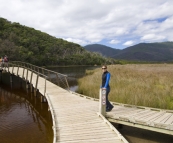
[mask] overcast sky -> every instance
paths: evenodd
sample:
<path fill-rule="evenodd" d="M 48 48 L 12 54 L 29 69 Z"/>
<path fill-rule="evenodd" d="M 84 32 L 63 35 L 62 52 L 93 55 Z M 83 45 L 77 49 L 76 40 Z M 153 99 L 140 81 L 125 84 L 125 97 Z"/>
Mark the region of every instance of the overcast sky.
<path fill-rule="evenodd" d="M 12 22 L 17 22 L 23 25 L 28 26 L 49 34 L 58 38 L 62 38 L 68 41 L 80 44 L 82 46 L 96 43 L 106 45 L 118 49 L 122 49 L 139 43 L 146 42 L 146 43 L 153 42 L 173 41 L 173 0 L 106 0 L 0 0 L 0 16 Z"/>

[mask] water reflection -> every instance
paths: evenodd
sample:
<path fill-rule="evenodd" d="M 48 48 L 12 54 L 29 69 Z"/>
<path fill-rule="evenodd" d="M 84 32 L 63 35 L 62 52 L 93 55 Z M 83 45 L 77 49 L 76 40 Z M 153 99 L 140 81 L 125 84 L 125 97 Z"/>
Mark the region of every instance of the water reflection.
<path fill-rule="evenodd" d="M 61 73 L 66 75 L 69 77 L 67 78 L 70 88 L 71 91 L 76 91 L 78 87 L 78 83 L 77 80 L 85 75 L 86 71 L 86 70 L 90 70 L 100 67 L 98 66 L 74 66 L 70 67 L 53 67 L 49 68 L 50 70 L 55 71 L 59 73 Z M 52 75 L 52 77 L 56 77 L 54 76 Z"/>
<path fill-rule="evenodd" d="M 38 97 L 34 97 L 33 93 L 28 93 L 24 90 L 20 88 L 13 88 L 13 90 L 12 90 L 5 84 L 1 84 L 0 87 L 0 139 L 0 143 L 52 143 L 53 141 L 52 121 L 50 112 L 48 111 L 48 107 L 47 103 L 41 103 L 40 100 L 39 95 Z"/>
<path fill-rule="evenodd" d="M 128 126 L 122 125 L 124 126 L 119 127 L 119 125 L 114 123 L 113 124 L 119 131 L 128 141 L 130 143 L 172 143 L 173 141 L 173 136 L 171 135 L 169 135 L 165 134 L 152 131 L 142 129 Z"/>

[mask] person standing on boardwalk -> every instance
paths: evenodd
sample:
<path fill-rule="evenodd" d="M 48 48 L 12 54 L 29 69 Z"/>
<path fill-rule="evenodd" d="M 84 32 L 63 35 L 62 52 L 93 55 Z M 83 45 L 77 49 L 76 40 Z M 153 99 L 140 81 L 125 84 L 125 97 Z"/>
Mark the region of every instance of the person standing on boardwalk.
<path fill-rule="evenodd" d="M 114 106 L 110 103 L 108 99 L 108 95 L 110 91 L 110 87 L 109 83 L 111 74 L 107 71 L 107 67 L 108 66 L 104 65 L 102 67 L 103 74 L 102 75 L 102 83 L 101 87 L 102 89 L 105 88 L 106 90 L 106 112 L 107 112 L 111 111 Z"/>
<path fill-rule="evenodd" d="M 4 59 L 4 66 L 7 67 L 8 67 L 8 58 L 5 54 Z"/>

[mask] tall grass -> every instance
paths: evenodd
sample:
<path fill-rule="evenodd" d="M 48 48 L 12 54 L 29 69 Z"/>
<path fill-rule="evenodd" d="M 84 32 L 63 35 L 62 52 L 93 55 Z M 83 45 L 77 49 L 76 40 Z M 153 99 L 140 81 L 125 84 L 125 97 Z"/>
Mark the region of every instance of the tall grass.
<path fill-rule="evenodd" d="M 169 64 L 141 64 L 135 65 L 112 65 L 108 66 L 108 70 L 111 74 L 110 87 L 111 85 L 111 91 L 109 95 L 109 100 L 111 101 L 142 106 L 143 106 L 166 109 L 173 109 L 173 65 Z M 78 80 L 79 86 L 77 93 L 78 92 L 85 95 L 97 98 L 99 97 L 99 89 L 101 84 L 101 80 L 102 72 L 101 67 L 98 69 L 93 70 L 95 71 L 88 71 L 86 72 L 86 76 Z"/>

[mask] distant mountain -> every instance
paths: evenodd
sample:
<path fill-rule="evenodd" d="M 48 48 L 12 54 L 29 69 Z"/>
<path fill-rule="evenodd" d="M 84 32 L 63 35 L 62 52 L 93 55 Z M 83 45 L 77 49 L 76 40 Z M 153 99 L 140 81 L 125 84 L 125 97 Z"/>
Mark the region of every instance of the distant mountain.
<path fill-rule="evenodd" d="M 98 46 L 93 46 L 96 44 L 85 46 L 86 47 L 90 46 L 90 50 L 88 51 L 97 51 L 94 49 L 98 49 L 96 50 L 102 53 L 102 55 L 103 55 L 114 58 L 115 59 L 125 60 L 138 61 L 147 61 L 164 62 L 168 62 L 173 61 L 173 42 L 161 42 L 159 43 L 142 43 L 132 46 L 126 48 L 122 50 L 112 49 L 112 48 L 101 45 L 100 46 L 100 50 L 99 50 Z M 110 53 L 110 49 L 112 50 Z M 86 48 L 87 50 L 89 49 L 87 48 Z M 109 53 L 106 52 L 109 51 Z"/>
<path fill-rule="evenodd" d="M 104 45 L 98 44 L 90 44 L 92 45 L 88 45 L 84 46 L 85 49 L 91 52 L 97 52 L 103 55 L 103 56 L 110 57 L 111 57 L 119 53 L 121 50 L 117 49 L 114 49 L 110 47 Z"/>
<path fill-rule="evenodd" d="M 173 42 L 163 42 L 161 43 L 141 43 L 127 48 L 122 50 L 122 51 L 117 54 L 113 56 L 113 58 L 118 59 L 130 60 L 141 61 L 153 61 L 164 62 L 173 61 Z"/>

